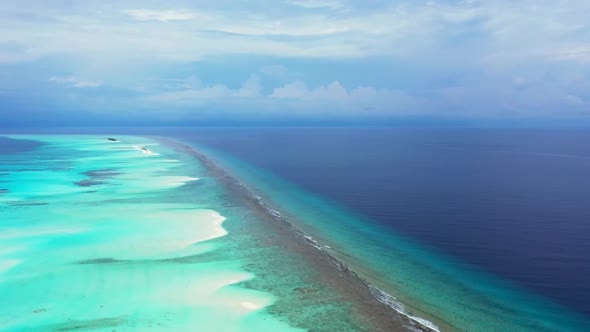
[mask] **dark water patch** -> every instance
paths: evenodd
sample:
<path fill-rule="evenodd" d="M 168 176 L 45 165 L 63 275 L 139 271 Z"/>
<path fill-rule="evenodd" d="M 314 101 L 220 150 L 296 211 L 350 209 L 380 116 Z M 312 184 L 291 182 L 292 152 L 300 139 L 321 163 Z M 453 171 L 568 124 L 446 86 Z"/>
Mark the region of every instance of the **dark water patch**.
<path fill-rule="evenodd" d="M 99 170 L 95 170 L 87 171 L 80 174 L 93 178 L 108 178 L 116 176 L 122 174 L 121 172 L 118 172 L 113 169 L 101 169 Z"/>
<path fill-rule="evenodd" d="M 0 169 L 3 174 L 10 175 L 10 173 L 23 172 L 48 171 L 46 172 L 57 171 L 72 171 L 73 169 L 69 167 L 52 167 L 48 166 L 46 167 L 28 167 L 10 168 Z M 13 159 L 9 161 L 3 161 L 4 164 L 13 164 L 20 165 L 24 163 L 29 163 L 31 160 L 17 160 Z"/>
<path fill-rule="evenodd" d="M 211 251 L 213 252 L 209 252 L 192 255 L 171 258 L 157 259 L 145 259 L 123 260 L 108 257 L 106 258 L 100 258 L 90 259 L 79 261 L 75 264 L 85 265 L 98 264 L 106 264 L 125 263 L 129 264 L 136 263 L 140 264 L 143 263 L 170 263 L 193 264 L 208 262 L 227 260 L 227 256 L 222 253 L 215 251 Z"/>
<path fill-rule="evenodd" d="M 81 181 L 74 182 L 77 186 L 84 187 L 88 187 L 100 185 L 107 183 L 103 181 L 91 180 L 83 180 Z"/>
<path fill-rule="evenodd" d="M 127 323 L 127 317 L 111 317 L 109 318 L 103 318 L 87 320 L 71 320 L 65 323 L 61 324 L 57 324 L 50 327 L 48 325 L 48 331 L 68 331 L 89 330 L 93 330 L 109 328 L 120 326 Z"/>
<path fill-rule="evenodd" d="M 117 142 L 119 142 L 119 140 L 114 138 L 107 138 L 108 141 Z"/>
<path fill-rule="evenodd" d="M 46 169 L 49 171 L 70 171 L 74 170 L 73 168 L 69 167 L 51 167 Z"/>
<path fill-rule="evenodd" d="M 21 202 L 17 203 L 8 203 L 12 206 L 17 206 L 15 207 L 24 206 L 42 206 L 49 205 L 49 203 L 47 202 Z"/>
<path fill-rule="evenodd" d="M 17 139 L 0 136 L 0 154 L 14 154 L 32 151 L 44 145 L 44 143 L 37 141 L 25 139 Z"/>
<path fill-rule="evenodd" d="M 227 259 L 227 256 L 217 251 L 213 251 L 215 252 L 211 252 L 199 254 L 167 259 L 157 260 L 153 260 L 151 261 L 167 262 L 174 263 L 191 264 L 195 264 L 208 262 L 221 261 Z"/>
<path fill-rule="evenodd" d="M 20 168 L 15 168 L 7 169 L 9 168 L 1 169 L 0 168 L 0 173 L 1 171 L 3 175 L 9 175 L 12 173 L 18 172 L 37 171 L 45 170 L 45 168 L 22 168 L 18 167 Z M 16 164 L 24 163 L 29 161 L 18 161 L 12 160 L 10 161 L 11 163 L 13 162 Z M 5 161 L 3 161 L 3 163 L 8 163 Z"/>
<path fill-rule="evenodd" d="M 10 190 L 8 189 L 0 189 L 0 194 L 5 194 L 10 193 Z"/>
<path fill-rule="evenodd" d="M 119 260 L 111 258 L 99 258 L 95 259 L 90 259 L 77 262 L 77 264 L 85 265 L 86 264 L 108 264 L 124 262 L 126 261 L 120 260 Z"/>

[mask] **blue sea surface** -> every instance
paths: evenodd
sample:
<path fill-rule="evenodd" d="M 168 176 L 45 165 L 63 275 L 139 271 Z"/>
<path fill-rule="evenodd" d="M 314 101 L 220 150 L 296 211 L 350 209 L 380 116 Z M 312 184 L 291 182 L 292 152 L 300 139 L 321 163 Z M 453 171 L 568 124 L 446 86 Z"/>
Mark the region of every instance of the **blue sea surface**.
<path fill-rule="evenodd" d="M 590 316 L 590 210 L 588 202 L 590 195 L 590 131 L 581 129 L 410 129 L 388 128 L 218 128 L 175 131 L 174 135 L 221 153 L 265 171 L 301 189 L 299 196 L 311 195 L 325 199 L 362 217 L 362 223 L 351 227 L 379 229 L 365 239 L 367 248 L 372 246 L 382 260 L 372 266 L 378 272 L 389 273 L 386 251 L 396 246 L 394 237 L 398 235 L 416 242 L 421 248 L 451 258 L 457 278 L 475 276 L 463 286 L 467 293 L 490 305 L 478 307 L 480 311 L 501 307 L 508 312 L 515 310 L 515 319 L 531 320 L 530 326 L 550 330 L 585 330 Z M 338 228 L 341 221 L 334 219 L 316 225 L 320 234 L 330 234 L 329 228 Z M 443 308 L 435 308 L 437 318 L 448 321 L 445 316 L 453 316 Z M 469 298 L 454 298 L 447 299 L 469 307 Z M 440 296 L 416 291 L 417 297 Z M 441 266 L 440 271 L 447 279 L 450 273 Z M 277 190 L 275 196 L 283 195 L 287 189 Z M 522 291 L 517 300 L 508 298 Z M 489 277 L 493 279 L 491 283 L 480 281 Z M 359 248 L 356 258 L 363 258 Z M 453 323 L 454 327 L 461 328 L 461 323 Z M 272 187 L 267 176 L 267 189 Z M 496 285 L 504 291 L 492 290 Z M 364 248 L 368 257 L 371 250 Z"/>
<path fill-rule="evenodd" d="M 4 154 L 4 155 L 24 152 L 31 151 L 43 145 L 43 143 L 38 141 L 21 139 L 13 139 L 6 137 L 0 136 L 0 154 Z"/>

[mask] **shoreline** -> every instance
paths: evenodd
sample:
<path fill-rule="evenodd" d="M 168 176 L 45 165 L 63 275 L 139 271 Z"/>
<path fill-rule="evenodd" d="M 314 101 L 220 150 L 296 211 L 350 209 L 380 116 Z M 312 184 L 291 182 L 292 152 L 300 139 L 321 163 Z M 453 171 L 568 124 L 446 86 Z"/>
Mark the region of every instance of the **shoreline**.
<path fill-rule="evenodd" d="M 374 328 L 380 331 L 400 331 L 405 330 L 412 331 L 435 332 L 442 330 L 432 322 L 423 318 L 414 316 L 404 312 L 403 303 L 371 283 L 343 262 L 323 249 L 321 244 L 295 226 L 278 212 L 253 193 L 251 189 L 233 176 L 220 165 L 202 153 L 190 146 L 172 138 L 157 136 L 146 136 L 156 140 L 172 149 L 186 153 L 196 158 L 233 193 L 237 194 L 238 198 L 243 201 L 274 228 L 290 245 L 295 250 L 303 254 L 311 265 L 317 270 L 322 278 L 330 282 L 337 290 L 354 303 L 362 318 L 367 320 Z"/>

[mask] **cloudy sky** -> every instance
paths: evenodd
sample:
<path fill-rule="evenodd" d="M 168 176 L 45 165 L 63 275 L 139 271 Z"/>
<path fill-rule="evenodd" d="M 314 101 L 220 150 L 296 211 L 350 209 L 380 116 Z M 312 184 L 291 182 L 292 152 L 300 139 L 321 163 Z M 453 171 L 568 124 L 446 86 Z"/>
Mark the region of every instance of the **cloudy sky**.
<path fill-rule="evenodd" d="M 439 1 L 351 0 L 158 1 L 146 0 L 1 0 L 0 5 L 0 123 L 6 125 L 69 124 L 330 123 L 393 123 L 515 125 L 590 124 L 590 0 L 486 0 Z"/>

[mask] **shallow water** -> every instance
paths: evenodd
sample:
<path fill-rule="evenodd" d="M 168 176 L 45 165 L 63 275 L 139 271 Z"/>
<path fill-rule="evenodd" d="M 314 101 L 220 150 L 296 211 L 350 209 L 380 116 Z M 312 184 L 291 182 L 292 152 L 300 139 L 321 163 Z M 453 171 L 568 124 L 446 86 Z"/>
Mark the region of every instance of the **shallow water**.
<path fill-rule="evenodd" d="M 361 331 L 370 329 L 358 314 L 329 284 L 317 280 L 317 274 L 298 254 L 284 249 L 278 236 L 267 230 L 256 214 L 241 205 L 195 158 L 163 146 L 151 139 L 136 137 L 120 137 L 120 142 L 109 142 L 104 137 L 82 136 L 20 136 L 12 138 L 44 142 L 0 154 L 0 309 L 0 331 L 67 331 L 71 330 L 116 331 L 302 331 L 311 329 L 321 331 Z M 17 145 L 21 142 L 4 139 L 3 144 Z"/>

